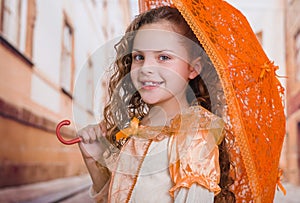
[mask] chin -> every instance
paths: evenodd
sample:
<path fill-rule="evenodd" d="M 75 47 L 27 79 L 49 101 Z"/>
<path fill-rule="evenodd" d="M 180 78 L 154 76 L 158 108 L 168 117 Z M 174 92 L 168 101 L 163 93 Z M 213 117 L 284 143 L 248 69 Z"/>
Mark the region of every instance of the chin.
<path fill-rule="evenodd" d="M 152 105 L 158 104 L 157 103 L 160 101 L 152 98 L 144 98 L 142 97 L 143 101 L 147 104 Z"/>

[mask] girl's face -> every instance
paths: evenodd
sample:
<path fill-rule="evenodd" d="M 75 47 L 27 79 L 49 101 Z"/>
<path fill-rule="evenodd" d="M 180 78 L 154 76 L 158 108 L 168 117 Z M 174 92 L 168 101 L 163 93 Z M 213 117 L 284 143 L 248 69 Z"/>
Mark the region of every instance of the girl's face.
<path fill-rule="evenodd" d="M 184 37 L 174 32 L 173 26 L 167 21 L 160 21 L 160 22 L 142 26 L 137 32 L 136 36 L 133 43 L 131 77 L 134 85 L 139 92 L 144 102 L 148 104 L 171 108 L 174 105 L 183 105 L 187 106 L 188 104 L 185 93 L 189 80 L 197 76 L 198 73 L 191 64 L 188 63 L 189 59 L 187 48 L 185 47 L 187 44 L 183 42 Z"/>

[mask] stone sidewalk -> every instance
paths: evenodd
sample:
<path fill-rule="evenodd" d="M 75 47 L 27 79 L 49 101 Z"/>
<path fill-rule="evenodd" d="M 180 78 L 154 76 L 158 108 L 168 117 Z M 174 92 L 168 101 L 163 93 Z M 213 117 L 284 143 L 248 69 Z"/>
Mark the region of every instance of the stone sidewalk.
<path fill-rule="evenodd" d="M 59 202 L 68 202 L 67 200 L 75 199 L 79 200 L 75 202 L 87 202 L 85 203 L 93 202 L 89 197 L 88 193 L 88 189 L 91 184 L 91 180 L 88 174 L 82 176 L 70 177 L 43 182 L 26 185 L 21 186 L 11 187 L 0 189 L 0 203 L 36 203 Z"/>
<path fill-rule="evenodd" d="M 45 203 L 49 202 L 70 203 L 93 203 L 93 200 L 89 197 L 88 190 L 91 184 L 91 180 L 88 174 L 82 176 L 70 177 L 39 183 L 15 187 L 12 187 L 4 189 L 0 189 L 0 203 Z M 284 187 L 288 191 L 285 197 L 281 191 L 276 191 L 274 203 L 300 203 L 300 186 L 297 187 L 288 183 L 283 183 Z"/>

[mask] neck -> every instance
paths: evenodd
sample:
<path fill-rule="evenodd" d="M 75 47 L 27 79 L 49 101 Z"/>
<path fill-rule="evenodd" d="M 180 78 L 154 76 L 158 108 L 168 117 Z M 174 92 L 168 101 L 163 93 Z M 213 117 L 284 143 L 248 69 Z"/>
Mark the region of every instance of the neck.
<path fill-rule="evenodd" d="M 189 107 L 187 100 L 182 100 L 184 101 L 180 103 L 176 101 L 172 104 L 168 103 L 167 105 L 158 104 L 151 107 L 147 116 L 146 115 L 142 122 L 143 125 L 152 126 L 167 126 L 169 125 L 171 120 L 178 114 L 182 113 L 183 110 Z"/>

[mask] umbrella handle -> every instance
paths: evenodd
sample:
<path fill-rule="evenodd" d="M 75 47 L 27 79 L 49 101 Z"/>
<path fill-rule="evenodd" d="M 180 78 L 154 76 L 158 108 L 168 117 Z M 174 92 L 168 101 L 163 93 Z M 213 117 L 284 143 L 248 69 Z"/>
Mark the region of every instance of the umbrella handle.
<path fill-rule="evenodd" d="M 64 120 L 59 123 L 58 124 L 56 128 L 56 133 L 58 140 L 62 143 L 66 145 L 72 145 L 78 143 L 82 141 L 82 138 L 81 137 L 77 137 L 73 139 L 69 140 L 65 140 L 60 133 L 60 130 L 62 126 L 66 125 L 70 125 L 71 121 L 70 123 L 70 120 Z"/>

